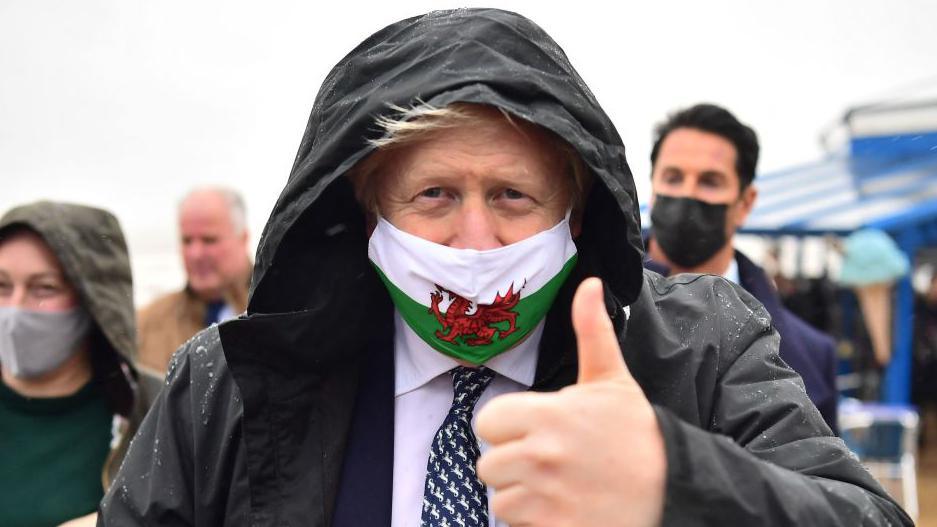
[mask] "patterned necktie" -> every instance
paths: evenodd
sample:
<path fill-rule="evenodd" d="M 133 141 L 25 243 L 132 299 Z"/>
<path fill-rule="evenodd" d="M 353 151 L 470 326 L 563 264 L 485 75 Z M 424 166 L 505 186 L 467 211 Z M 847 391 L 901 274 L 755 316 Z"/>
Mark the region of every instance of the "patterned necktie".
<path fill-rule="evenodd" d="M 477 476 L 475 470 L 479 449 L 471 424 L 474 407 L 482 393 L 494 377 L 494 372 L 484 367 L 476 369 L 460 366 L 450 371 L 453 377 L 454 395 L 450 410 L 435 436 L 428 460 L 421 521 L 421 527 L 485 527 L 489 525 L 486 487 Z"/>

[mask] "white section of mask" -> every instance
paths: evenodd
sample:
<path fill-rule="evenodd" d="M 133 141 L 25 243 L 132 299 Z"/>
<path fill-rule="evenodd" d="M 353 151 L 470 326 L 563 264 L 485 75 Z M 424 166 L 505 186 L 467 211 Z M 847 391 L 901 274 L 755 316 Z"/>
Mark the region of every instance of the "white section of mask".
<path fill-rule="evenodd" d="M 435 284 L 475 303 L 489 303 L 497 293 L 504 294 L 510 285 L 514 283 L 515 291 L 524 286 L 530 293 L 537 290 L 557 275 L 564 265 L 577 251 L 571 236 L 568 216 L 551 228 L 512 244 L 490 250 L 458 249 L 435 243 L 402 231 L 381 217 L 369 241 L 369 257 L 393 284 L 416 300 L 428 301 L 427 292 L 433 290 Z"/>

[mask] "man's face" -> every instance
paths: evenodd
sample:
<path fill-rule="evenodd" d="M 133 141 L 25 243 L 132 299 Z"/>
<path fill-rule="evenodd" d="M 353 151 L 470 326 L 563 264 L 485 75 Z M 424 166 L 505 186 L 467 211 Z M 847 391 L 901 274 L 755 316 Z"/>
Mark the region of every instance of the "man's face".
<path fill-rule="evenodd" d="M 223 296 L 224 292 L 234 281 L 243 279 L 243 275 L 247 248 L 247 234 L 245 229 L 238 233 L 232 223 L 227 203 L 222 196 L 211 192 L 203 192 L 190 195 L 183 204 L 180 211 L 180 225 L 181 247 L 185 269 L 189 286 L 203 300 L 220 300 Z"/>
<path fill-rule="evenodd" d="M 430 241 L 455 248 L 491 249 L 517 242 L 554 226 L 563 218 L 570 203 L 570 176 L 564 173 L 561 157 L 548 147 L 543 132 L 524 127 L 523 132 L 514 127 L 495 111 L 484 111 L 485 119 L 476 125 L 451 128 L 432 133 L 429 137 L 392 154 L 377 181 L 378 206 L 382 215 L 397 228 Z"/>
<path fill-rule="evenodd" d="M 754 204 L 757 193 L 752 184 L 740 193 L 740 180 L 736 168 L 737 153 L 733 143 L 718 135 L 691 128 L 679 128 L 669 133 L 662 142 L 652 174 L 652 193 L 674 197 L 687 197 L 714 204 L 728 204 L 726 234 L 729 239 L 737 228 L 743 225 Z"/>

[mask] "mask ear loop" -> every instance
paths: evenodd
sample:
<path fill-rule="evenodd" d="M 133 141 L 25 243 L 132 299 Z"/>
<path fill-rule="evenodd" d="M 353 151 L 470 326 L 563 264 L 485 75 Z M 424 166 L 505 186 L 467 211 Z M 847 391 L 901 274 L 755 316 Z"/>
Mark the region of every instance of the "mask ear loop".
<path fill-rule="evenodd" d="M 568 224 L 571 218 L 571 215 L 573 208 L 571 205 L 570 207 L 568 207 L 566 212 L 564 216 L 564 219 Z"/>

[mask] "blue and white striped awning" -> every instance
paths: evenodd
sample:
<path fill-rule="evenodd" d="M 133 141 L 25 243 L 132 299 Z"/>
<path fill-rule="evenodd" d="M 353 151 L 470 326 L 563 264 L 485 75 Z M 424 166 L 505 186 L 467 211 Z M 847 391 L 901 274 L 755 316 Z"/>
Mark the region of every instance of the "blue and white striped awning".
<path fill-rule="evenodd" d="M 931 214 L 937 219 L 937 155 L 884 164 L 852 157 L 836 158 L 795 169 L 761 175 L 756 179 L 759 195 L 755 207 L 742 232 L 762 234 L 844 234 L 868 227 L 890 230 L 895 227 L 895 220 Z"/>

